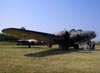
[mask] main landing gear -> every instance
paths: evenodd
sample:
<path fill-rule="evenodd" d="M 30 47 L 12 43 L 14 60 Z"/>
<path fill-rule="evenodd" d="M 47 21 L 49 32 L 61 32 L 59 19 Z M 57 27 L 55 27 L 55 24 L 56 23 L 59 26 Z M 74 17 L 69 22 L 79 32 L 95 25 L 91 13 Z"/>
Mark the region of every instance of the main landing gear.
<path fill-rule="evenodd" d="M 60 43 L 59 46 L 60 49 L 64 50 L 68 50 L 70 46 L 71 47 L 74 47 L 74 49 L 79 49 L 79 45 L 77 44 L 70 45 L 69 43 Z"/>
<path fill-rule="evenodd" d="M 74 49 L 79 49 L 79 45 L 78 44 L 74 44 Z"/>
<path fill-rule="evenodd" d="M 59 46 L 60 49 L 64 50 L 68 50 L 69 49 L 69 45 L 64 43 L 60 43 Z"/>

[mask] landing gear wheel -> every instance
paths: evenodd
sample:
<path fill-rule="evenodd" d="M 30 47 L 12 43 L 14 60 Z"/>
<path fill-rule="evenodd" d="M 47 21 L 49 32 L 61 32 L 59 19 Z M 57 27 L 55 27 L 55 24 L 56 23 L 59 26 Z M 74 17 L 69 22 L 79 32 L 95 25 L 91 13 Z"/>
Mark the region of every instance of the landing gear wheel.
<path fill-rule="evenodd" d="M 69 48 L 68 44 L 66 45 L 65 43 L 61 43 L 60 45 L 59 43 L 59 48 L 63 50 L 68 50 Z"/>
<path fill-rule="evenodd" d="M 53 46 L 50 44 L 47 46 L 50 48 Z"/>
<path fill-rule="evenodd" d="M 74 49 L 79 49 L 79 45 L 78 44 L 74 44 Z"/>
<path fill-rule="evenodd" d="M 28 43 L 28 48 L 31 48 L 31 43 Z"/>

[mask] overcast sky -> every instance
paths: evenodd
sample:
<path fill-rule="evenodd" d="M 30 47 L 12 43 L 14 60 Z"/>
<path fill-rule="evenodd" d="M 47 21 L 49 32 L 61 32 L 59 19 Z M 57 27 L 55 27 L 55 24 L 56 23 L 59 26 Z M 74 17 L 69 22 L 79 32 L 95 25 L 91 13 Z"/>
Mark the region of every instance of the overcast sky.
<path fill-rule="evenodd" d="M 52 32 L 61 31 L 65 29 L 68 30 L 75 28 L 73 29 L 93 30 L 96 31 L 96 32 L 98 36 L 95 40 L 100 40 L 100 0 L 0 0 L 0 31 L 5 28 L 13 27 L 16 28 L 25 27 L 26 29 L 38 31 L 45 32 L 54 33 Z"/>

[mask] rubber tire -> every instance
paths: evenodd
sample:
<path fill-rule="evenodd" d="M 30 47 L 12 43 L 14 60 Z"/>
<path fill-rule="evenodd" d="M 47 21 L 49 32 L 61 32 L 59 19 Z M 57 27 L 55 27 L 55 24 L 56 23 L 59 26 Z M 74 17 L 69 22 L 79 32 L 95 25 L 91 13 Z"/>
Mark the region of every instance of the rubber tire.
<path fill-rule="evenodd" d="M 74 44 L 74 49 L 79 49 L 79 45 L 78 44 Z"/>

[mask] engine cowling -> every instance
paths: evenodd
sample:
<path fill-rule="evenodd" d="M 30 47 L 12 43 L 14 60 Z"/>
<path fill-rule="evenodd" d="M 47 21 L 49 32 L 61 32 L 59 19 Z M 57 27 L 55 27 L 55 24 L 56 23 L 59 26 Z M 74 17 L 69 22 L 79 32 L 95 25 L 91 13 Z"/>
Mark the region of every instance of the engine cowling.
<path fill-rule="evenodd" d="M 59 31 L 61 32 L 56 32 L 55 35 L 59 37 L 62 37 L 64 39 L 61 41 L 65 41 L 69 40 L 70 36 L 69 32 L 67 31 Z"/>

